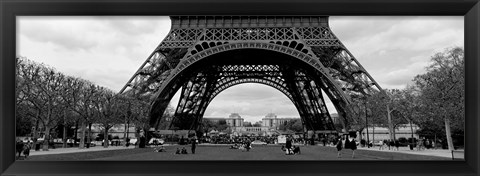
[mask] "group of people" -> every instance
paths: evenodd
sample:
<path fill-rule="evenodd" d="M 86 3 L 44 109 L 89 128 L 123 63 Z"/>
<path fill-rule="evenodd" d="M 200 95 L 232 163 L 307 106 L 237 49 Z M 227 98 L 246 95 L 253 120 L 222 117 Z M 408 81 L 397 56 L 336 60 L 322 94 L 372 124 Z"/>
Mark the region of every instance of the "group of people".
<path fill-rule="evenodd" d="M 277 137 L 275 136 L 232 136 L 234 137 L 226 136 L 210 136 L 208 137 L 202 137 L 200 140 L 205 143 L 218 144 L 232 144 L 241 143 L 247 139 L 248 139 L 251 141 L 260 141 L 265 143 L 266 144 L 275 144 L 276 141 L 277 143 Z"/>
<path fill-rule="evenodd" d="M 178 148 L 176 150 L 175 154 L 188 154 L 187 150 L 184 146 L 181 150 Z M 193 153 L 194 155 L 194 152 Z"/>
<path fill-rule="evenodd" d="M 348 138 L 345 136 L 341 137 L 339 137 L 336 145 L 337 151 L 338 152 L 337 157 L 341 158 L 341 151 L 343 148 L 347 149 L 351 149 L 352 151 L 352 158 L 355 158 L 355 150 L 357 149 L 357 145 L 354 136 L 349 136 Z"/>
<path fill-rule="evenodd" d="M 246 138 L 248 139 L 241 140 L 243 141 L 235 142 L 233 146 L 232 144 L 230 147 L 230 149 L 239 149 L 243 151 L 247 151 L 248 152 L 252 148 L 250 139 Z"/>
<path fill-rule="evenodd" d="M 301 153 L 300 148 L 299 146 L 293 146 L 292 143 L 292 139 L 293 138 L 289 137 L 286 139 L 286 143 L 284 147 L 282 144 L 282 151 L 285 151 L 286 156 L 287 155 L 294 155 L 299 154 Z"/>
<path fill-rule="evenodd" d="M 180 145 L 186 145 L 188 142 L 189 141 L 191 145 L 191 153 L 194 154 L 195 154 L 196 147 L 198 142 L 198 140 L 196 136 L 193 137 L 189 140 L 182 137 L 182 139 L 180 141 Z M 176 154 L 188 154 L 188 153 L 185 147 L 183 147 L 181 151 L 178 147 L 175 153 Z"/>
<path fill-rule="evenodd" d="M 382 150 L 387 148 L 388 146 L 388 150 L 397 150 L 397 151 L 399 150 L 400 142 L 397 140 L 382 140 L 384 141 L 379 141 L 379 150 Z"/>
<path fill-rule="evenodd" d="M 20 159 L 22 152 L 24 156 L 24 159 L 28 159 L 26 158 L 28 157 L 33 144 L 31 141 L 27 141 L 25 144 L 22 140 L 18 139 L 17 138 L 16 147 L 16 153 L 19 155 L 15 158 Z"/>
<path fill-rule="evenodd" d="M 433 148 L 434 149 L 436 148 L 435 143 L 435 141 L 433 140 L 423 138 L 423 139 L 418 140 L 417 143 L 417 150 L 422 150 L 429 149 Z"/>

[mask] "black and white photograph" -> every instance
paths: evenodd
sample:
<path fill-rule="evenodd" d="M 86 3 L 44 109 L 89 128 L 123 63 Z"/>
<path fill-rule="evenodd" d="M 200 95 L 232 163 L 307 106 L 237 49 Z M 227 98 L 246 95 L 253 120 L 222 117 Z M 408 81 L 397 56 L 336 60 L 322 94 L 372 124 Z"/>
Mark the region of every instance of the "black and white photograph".
<path fill-rule="evenodd" d="M 16 29 L 15 142 L 15 159 L 29 161 L 76 161 L 81 160 L 126 161 L 218 160 L 237 161 L 276 160 L 341 161 L 360 160 L 418 160 L 423 161 L 454 160 L 465 161 L 465 99 L 464 16 L 16 16 Z"/>

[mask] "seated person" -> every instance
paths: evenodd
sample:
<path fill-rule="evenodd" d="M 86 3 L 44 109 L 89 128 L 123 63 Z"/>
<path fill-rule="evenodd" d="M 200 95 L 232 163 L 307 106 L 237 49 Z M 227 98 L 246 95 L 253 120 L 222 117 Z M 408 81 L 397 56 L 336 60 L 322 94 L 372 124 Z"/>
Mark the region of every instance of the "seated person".
<path fill-rule="evenodd" d="M 230 146 L 230 149 L 238 149 L 239 147 L 239 146 L 236 142 L 235 144 Z"/>
<path fill-rule="evenodd" d="M 281 148 L 282 151 L 285 151 L 286 149 L 284 145 L 282 145 Z"/>
<path fill-rule="evenodd" d="M 300 154 L 301 153 L 300 148 L 299 146 L 295 146 L 293 150 L 293 153 L 296 154 Z"/>
<path fill-rule="evenodd" d="M 181 154 L 188 154 L 187 150 L 186 150 L 184 146 L 181 151 Z"/>
<path fill-rule="evenodd" d="M 289 148 L 286 148 L 286 152 L 285 150 L 287 156 L 288 155 L 293 155 L 294 153 L 293 154 L 293 149 Z"/>
<path fill-rule="evenodd" d="M 158 152 L 166 152 L 166 149 L 162 146 L 160 147 L 155 149 L 157 153 Z"/>
<path fill-rule="evenodd" d="M 240 145 L 238 149 L 243 150 L 245 150 L 245 146 L 243 145 L 244 144 Z"/>
<path fill-rule="evenodd" d="M 180 150 L 181 149 L 177 148 L 175 154 L 181 154 Z"/>

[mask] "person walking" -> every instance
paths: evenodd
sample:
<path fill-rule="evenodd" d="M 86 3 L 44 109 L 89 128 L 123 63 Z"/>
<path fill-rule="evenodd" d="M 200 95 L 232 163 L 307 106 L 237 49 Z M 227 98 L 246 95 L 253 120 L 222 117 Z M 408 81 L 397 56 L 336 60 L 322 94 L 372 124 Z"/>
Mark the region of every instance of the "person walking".
<path fill-rule="evenodd" d="M 357 148 L 357 147 L 356 143 L 355 138 L 352 137 L 350 140 L 350 148 L 352 151 L 352 158 L 355 158 L 355 151 Z"/>
<path fill-rule="evenodd" d="M 341 151 L 343 147 L 342 138 L 338 138 L 337 145 L 336 143 L 337 153 L 337 157 L 340 158 L 341 156 Z"/>
<path fill-rule="evenodd" d="M 383 141 L 387 144 L 388 150 L 391 150 L 391 146 L 392 148 L 394 147 L 390 144 L 392 144 L 390 139 L 386 141 L 387 142 Z"/>
<path fill-rule="evenodd" d="M 399 151 L 399 148 L 400 144 L 398 140 L 395 140 L 394 143 L 396 150 Z"/>
<path fill-rule="evenodd" d="M 191 150 L 192 154 L 195 154 L 195 152 L 197 141 L 196 137 L 193 138 L 191 144 L 192 142 Z"/>

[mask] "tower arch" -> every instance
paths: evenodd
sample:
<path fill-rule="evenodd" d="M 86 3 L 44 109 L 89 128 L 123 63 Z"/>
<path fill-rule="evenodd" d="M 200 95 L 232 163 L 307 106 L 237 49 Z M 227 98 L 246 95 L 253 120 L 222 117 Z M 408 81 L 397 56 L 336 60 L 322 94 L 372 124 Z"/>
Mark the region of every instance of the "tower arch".
<path fill-rule="evenodd" d="M 328 17 L 269 17 L 265 16 L 229 17 L 190 16 L 192 17 L 172 17 L 172 28 L 167 36 L 128 82 L 120 92 L 137 96 L 148 96 L 151 100 L 150 126 L 155 127 L 173 95 L 181 88 L 181 97 L 172 124 L 179 124 L 190 123 L 179 128 L 183 129 L 197 127 L 208 104 L 218 93 L 230 86 L 249 81 L 263 83 L 278 89 L 292 99 L 297 108 L 306 128 L 310 130 L 334 130 L 333 124 L 325 104 L 322 91 L 329 97 L 342 118 L 344 127 L 349 128 L 348 120 L 351 115 L 348 106 L 352 98 L 368 94 L 381 88 L 332 32 L 328 26 Z M 177 123 L 178 119 L 186 119 L 187 122 L 181 122 Z"/>

